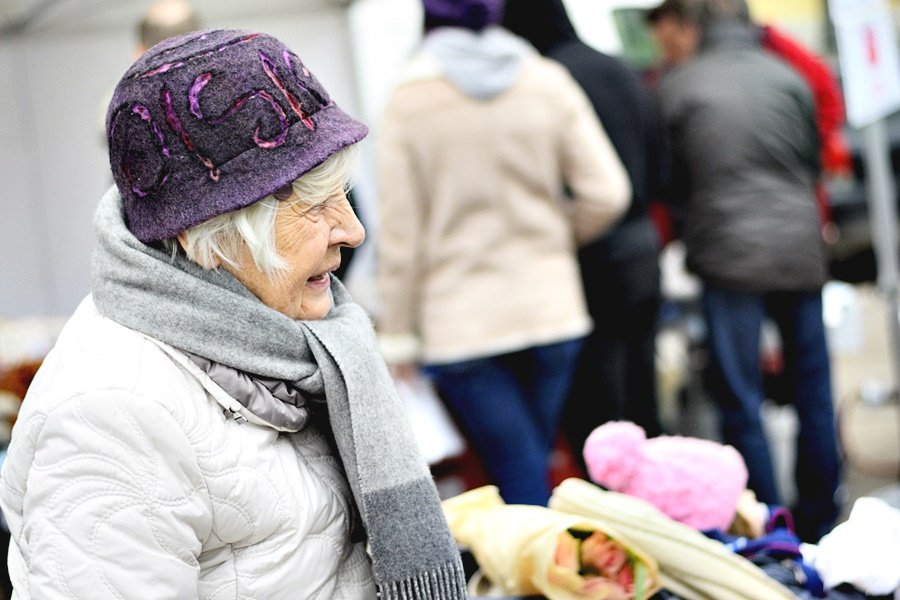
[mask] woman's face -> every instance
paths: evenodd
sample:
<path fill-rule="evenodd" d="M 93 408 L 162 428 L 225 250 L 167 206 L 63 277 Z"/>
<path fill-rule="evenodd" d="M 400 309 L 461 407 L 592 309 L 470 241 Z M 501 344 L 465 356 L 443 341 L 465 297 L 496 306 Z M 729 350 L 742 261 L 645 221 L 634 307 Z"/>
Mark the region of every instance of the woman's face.
<path fill-rule="evenodd" d="M 275 243 L 277 250 L 288 265 L 283 273 L 270 275 L 262 272 L 257 268 L 246 247 L 242 249 L 238 269 L 226 264 L 222 265 L 265 304 L 293 319 L 315 320 L 324 318 L 331 308 L 330 287 L 330 273 L 339 267 L 341 259 L 340 247 L 357 247 L 365 239 L 365 232 L 342 190 L 321 204 L 310 207 L 302 204 L 296 204 L 279 209 L 275 221 Z"/>

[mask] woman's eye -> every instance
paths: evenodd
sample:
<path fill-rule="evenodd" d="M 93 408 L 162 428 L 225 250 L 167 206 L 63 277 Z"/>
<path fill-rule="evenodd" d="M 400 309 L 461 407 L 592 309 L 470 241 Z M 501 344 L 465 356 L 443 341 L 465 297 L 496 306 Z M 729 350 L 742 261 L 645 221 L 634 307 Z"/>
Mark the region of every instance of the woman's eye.
<path fill-rule="evenodd" d="M 345 199 L 344 194 L 336 194 L 316 204 L 310 205 L 298 205 L 300 215 L 309 218 L 315 218 L 323 214 L 327 209 L 338 208 L 340 207 Z"/>
<path fill-rule="evenodd" d="M 333 196 L 318 205 L 321 211 L 328 209 L 337 209 L 341 207 L 344 200 L 344 196 Z"/>
<path fill-rule="evenodd" d="M 297 203 L 293 208 L 294 214 L 300 217 L 314 217 L 322 212 L 322 204 L 309 205 L 301 204 Z"/>

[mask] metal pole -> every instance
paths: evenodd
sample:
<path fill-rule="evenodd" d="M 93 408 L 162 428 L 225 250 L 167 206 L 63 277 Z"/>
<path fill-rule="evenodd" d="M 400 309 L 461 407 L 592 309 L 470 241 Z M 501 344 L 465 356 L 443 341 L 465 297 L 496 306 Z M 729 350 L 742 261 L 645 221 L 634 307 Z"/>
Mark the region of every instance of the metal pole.
<path fill-rule="evenodd" d="M 891 169 L 887 139 L 883 120 L 879 120 L 863 128 L 864 141 L 867 193 L 871 228 L 873 233 L 878 275 L 878 284 L 887 301 L 891 357 L 894 379 L 894 391 L 900 390 L 900 292 L 897 287 L 900 282 L 900 261 L 898 257 L 897 212 L 895 186 Z"/>

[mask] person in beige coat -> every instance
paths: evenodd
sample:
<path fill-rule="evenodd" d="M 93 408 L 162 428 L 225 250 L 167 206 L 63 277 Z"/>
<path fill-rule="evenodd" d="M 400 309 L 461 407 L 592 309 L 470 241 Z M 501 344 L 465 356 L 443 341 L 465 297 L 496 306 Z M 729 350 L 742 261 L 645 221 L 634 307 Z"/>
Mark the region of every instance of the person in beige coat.
<path fill-rule="evenodd" d="M 606 231 L 626 209 L 631 189 L 624 169 L 583 92 L 564 68 L 539 56 L 527 43 L 496 25 L 502 16 L 503 0 L 424 0 L 426 36 L 405 77 L 388 101 L 380 131 L 379 151 L 380 211 L 378 278 L 383 308 L 378 321 L 381 349 L 398 378 L 412 375 L 416 365 L 424 365 L 508 503 L 544 504 L 549 496 L 548 461 L 560 413 L 583 336 L 591 330 L 575 255 L 576 245 L 590 241 Z"/>

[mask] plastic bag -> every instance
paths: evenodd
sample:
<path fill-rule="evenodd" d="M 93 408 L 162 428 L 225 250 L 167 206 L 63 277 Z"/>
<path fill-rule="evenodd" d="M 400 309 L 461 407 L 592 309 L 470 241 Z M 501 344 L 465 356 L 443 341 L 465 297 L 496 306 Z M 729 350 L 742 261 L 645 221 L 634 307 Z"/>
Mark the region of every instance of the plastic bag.
<path fill-rule="evenodd" d="M 464 440 L 429 380 L 420 374 L 410 378 L 394 378 L 395 386 L 404 405 L 420 451 L 429 465 L 435 465 L 449 458 L 457 456 L 464 452 L 466 445 Z"/>

